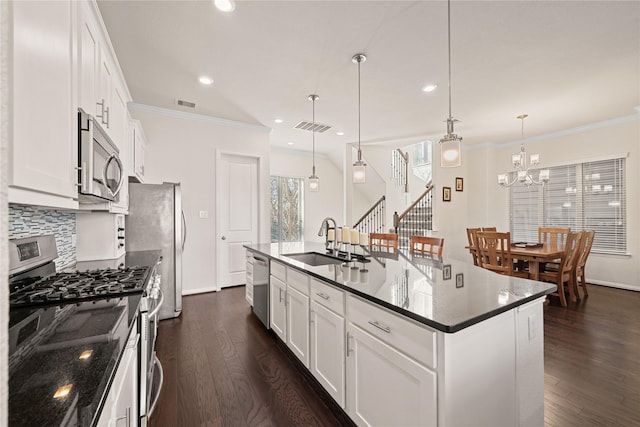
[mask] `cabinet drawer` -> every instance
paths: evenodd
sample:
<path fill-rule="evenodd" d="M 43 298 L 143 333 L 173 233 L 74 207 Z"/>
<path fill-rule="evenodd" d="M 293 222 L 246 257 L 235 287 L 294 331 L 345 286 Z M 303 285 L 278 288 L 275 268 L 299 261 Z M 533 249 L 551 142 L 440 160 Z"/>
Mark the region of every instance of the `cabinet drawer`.
<path fill-rule="evenodd" d="M 436 348 L 436 332 L 407 319 L 405 319 L 382 308 L 366 302 L 350 295 L 347 299 L 348 317 L 349 321 L 375 336 L 428 367 L 435 369 L 437 357 Z"/>
<path fill-rule="evenodd" d="M 307 296 L 309 295 L 309 276 L 306 274 L 298 271 L 291 268 L 287 268 L 287 278 L 286 282 L 288 286 L 292 287 Z"/>
<path fill-rule="evenodd" d="M 342 316 L 344 316 L 344 292 L 312 277 L 310 280 L 311 298 L 312 300 Z"/>
<path fill-rule="evenodd" d="M 275 261 L 271 261 L 270 266 L 270 274 L 274 276 L 284 282 L 286 282 L 286 277 L 287 279 L 286 273 L 287 267 L 283 264 Z"/>

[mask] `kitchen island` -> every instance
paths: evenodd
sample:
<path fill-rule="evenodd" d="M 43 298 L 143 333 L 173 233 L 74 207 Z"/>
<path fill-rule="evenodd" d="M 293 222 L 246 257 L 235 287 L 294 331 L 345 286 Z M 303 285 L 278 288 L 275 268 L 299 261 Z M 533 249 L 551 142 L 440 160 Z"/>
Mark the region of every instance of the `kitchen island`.
<path fill-rule="evenodd" d="M 375 252 L 360 246 L 352 250 L 360 259 L 349 262 L 308 257 L 307 264 L 287 255 L 313 252 L 325 254 L 325 246 L 317 242 L 246 245 L 248 251 L 266 256 L 270 261 L 270 326 L 357 425 L 436 425 L 457 426 L 542 425 L 544 421 L 544 385 L 542 304 L 545 296 L 555 290 L 555 285 L 499 275 L 462 261 L 414 255 L 406 252 Z M 325 261 L 333 262 L 325 265 L 314 265 Z"/>

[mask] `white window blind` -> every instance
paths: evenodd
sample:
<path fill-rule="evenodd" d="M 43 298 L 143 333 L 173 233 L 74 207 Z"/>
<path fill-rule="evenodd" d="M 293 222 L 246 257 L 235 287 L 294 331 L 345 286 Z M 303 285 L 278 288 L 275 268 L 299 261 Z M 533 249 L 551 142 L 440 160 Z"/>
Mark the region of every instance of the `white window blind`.
<path fill-rule="evenodd" d="M 625 254 L 627 249 L 626 228 L 626 207 L 625 158 L 598 161 L 560 166 L 550 168 L 550 180 L 544 187 L 538 186 L 527 187 L 517 184 L 510 188 L 510 227 L 513 241 L 524 241 L 533 242 L 537 241 L 538 227 L 569 227 L 572 231 L 585 230 L 596 230 L 592 251 L 602 253 Z M 533 171 L 534 177 L 538 173 Z"/>

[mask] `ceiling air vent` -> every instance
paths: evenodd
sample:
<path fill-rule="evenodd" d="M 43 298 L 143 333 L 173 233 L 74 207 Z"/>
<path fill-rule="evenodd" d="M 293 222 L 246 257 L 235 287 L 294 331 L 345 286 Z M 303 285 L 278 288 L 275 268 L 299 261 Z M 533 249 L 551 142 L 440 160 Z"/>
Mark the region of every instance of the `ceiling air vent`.
<path fill-rule="evenodd" d="M 317 133 L 322 133 L 332 128 L 331 127 L 330 125 L 329 125 L 317 123 L 313 123 L 305 121 L 301 121 L 293 127 L 297 129 L 308 131 L 314 131 Z"/>
<path fill-rule="evenodd" d="M 177 105 L 178 105 L 191 108 L 195 108 L 196 104 L 192 102 L 191 102 L 178 99 L 176 101 Z"/>

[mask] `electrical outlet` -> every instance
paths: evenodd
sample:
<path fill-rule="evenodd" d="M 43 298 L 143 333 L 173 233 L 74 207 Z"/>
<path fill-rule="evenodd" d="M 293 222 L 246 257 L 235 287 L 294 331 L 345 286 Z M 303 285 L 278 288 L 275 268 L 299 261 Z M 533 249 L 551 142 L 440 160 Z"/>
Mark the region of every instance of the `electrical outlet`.
<path fill-rule="evenodd" d="M 199 218 L 203 219 L 207 219 L 208 217 L 208 211 L 204 210 L 203 211 L 199 211 Z"/>

